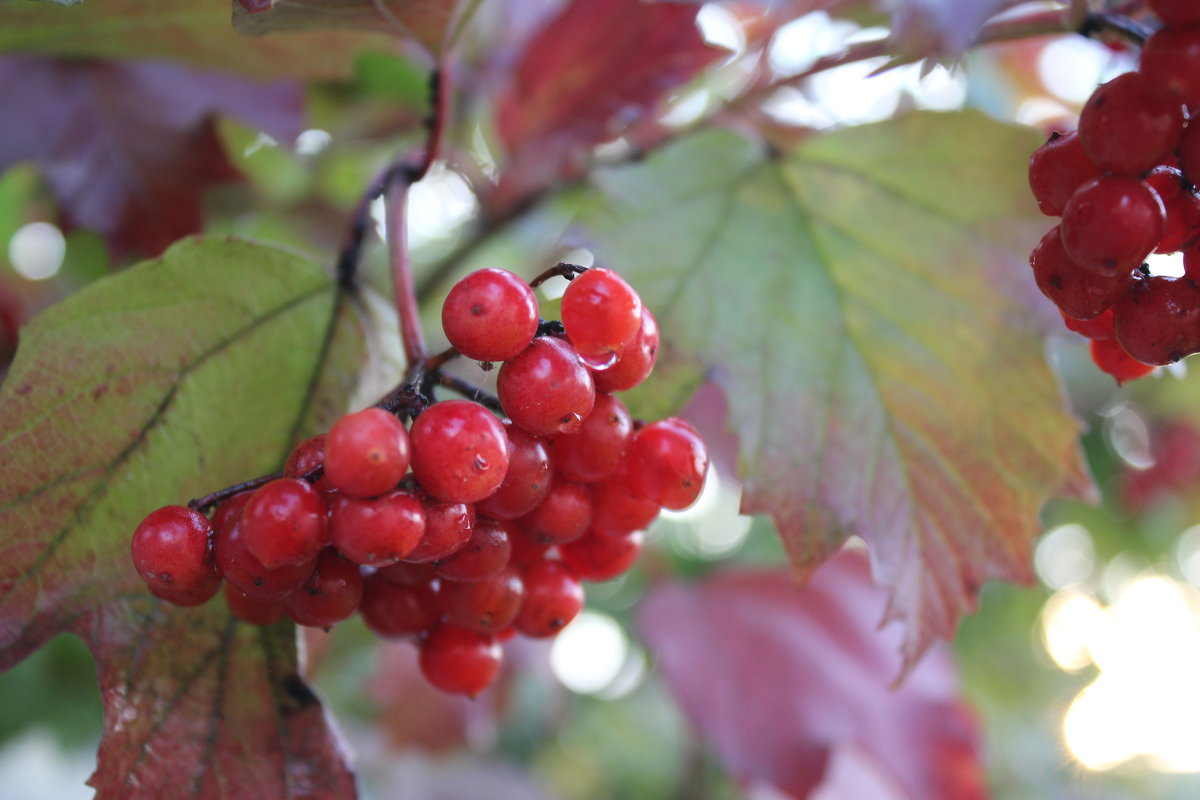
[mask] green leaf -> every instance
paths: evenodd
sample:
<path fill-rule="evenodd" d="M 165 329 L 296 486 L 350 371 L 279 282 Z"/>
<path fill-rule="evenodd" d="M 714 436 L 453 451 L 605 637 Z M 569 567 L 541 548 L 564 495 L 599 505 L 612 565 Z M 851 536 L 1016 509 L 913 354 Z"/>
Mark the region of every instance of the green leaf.
<path fill-rule="evenodd" d="M 887 618 L 906 622 L 905 659 L 910 665 L 936 636 L 948 636 L 986 579 L 1030 580 L 1030 550 L 1040 504 L 1055 492 L 1085 491 L 1088 484 L 1076 444 L 1078 425 L 1067 413 L 1037 334 L 1026 256 L 1047 223 L 1031 206 L 1021 154 L 1037 147 L 1033 133 L 1000 125 L 976 114 L 918 114 L 887 123 L 843 130 L 810 139 L 790 155 L 776 156 L 727 132 L 689 137 L 636 166 L 602 173 L 597 207 L 585 215 L 599 259 L 628 276 L 654 311 L 670 344 L 707 367 L 729 396 L 732 426 L 739 437 L 745 511 L 773 516 L 793 563 L 805 575 L 854 533 L 871 544 L 876 577 L 893 590 Z"/>
<path fill-rule="evenodd" d="M 228 5 L 208 0 L 173 0 L 167 3 L 150 0 L 92 0 L 68 7 L 25 0 L 0 0 L 0 51 L 117 59 L 163 58 L 252 75 L 264 79 L 284 77 L 324 79 L 346 77 L 351 73 L 355 55 L 363 50 L 387 46 L 379 37 L 356 32 L 326 31 L 290 34 L 286 36 L 248 39 L 233 30 Z"/>
<path fill-rule="evenodd" d="M 188 786 L 188 797 L 225 797 L 221 785 L 237 778 L 247 792 L 270 796 L 351 796 L 353 783 L 319 705 L 298 677 L 291 625 L 261 631 L 234 622 L 220 599 L 198 609 L 176 609 L 150 597 L 132 567 L 128 548 L 133 529 L 149 510 L 278 469 L 294 443 L 342 409 L 360 358 L 361 340 L 346 297 L 320 269 L 292 253 L 239 241 L 192 239 L 179 243 L 162 257 L 90 285 L 42 314 L 24 329 L 18 355 L 0 392 L 0 452 L 8 478 L 0 488 L 0 666 L 11 666 L 61 630 L 82 637 L 96 659 L 105 702 L 105 733 L 94 783 L 101 797 L 162 797 Z"/>

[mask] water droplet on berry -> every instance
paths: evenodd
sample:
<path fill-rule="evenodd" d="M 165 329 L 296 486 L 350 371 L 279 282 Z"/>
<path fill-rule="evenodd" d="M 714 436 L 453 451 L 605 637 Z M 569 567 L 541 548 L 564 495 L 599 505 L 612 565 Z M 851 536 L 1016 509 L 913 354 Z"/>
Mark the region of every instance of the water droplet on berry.
<path fill-rule="evenodd" d="M 608 352 L 599 354 L 589 354 L 579 353 L 579 360 L 594 371 L 603 371 L 610 368 L 615 365 L 618 359 L 618 353 L 609 350 Z"/>

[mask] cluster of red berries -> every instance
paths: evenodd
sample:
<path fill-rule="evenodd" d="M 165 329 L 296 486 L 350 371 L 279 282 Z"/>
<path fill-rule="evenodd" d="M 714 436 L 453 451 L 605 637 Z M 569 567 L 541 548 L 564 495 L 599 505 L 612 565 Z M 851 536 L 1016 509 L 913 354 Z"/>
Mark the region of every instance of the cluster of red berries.
<path fill-rule="evenodd" d="M 1033 250 L 1031 263 L 1038 286 L 1060 309 L 1068 328 L 1090 338 L 1094 363 L 1121 382 L 1147 375 L 1155 366 L 1171 363 L 1200 350 L 1200 196 L 1196 190 L 1200 177 L 1200 4 L 1193 0 L 1150 0 L 1150 6 L 1165 25 L 1145 41 L 1138 69 L 1098 87 L 1083 108 L 1076 131 L 1054 134 L 1030 159 L 1029 182 L 1042 212 L 1062 219 Z M 1183 251 L 1185 274 L 1179 277 L 1152 275 L 1142 262 L 1151 254 Z"/>
<path fill-rule="evenodd" d="M 500 640 L 517 633 L 532 637 L 552 637 L 577 615 L 585 601 L 581 581 L 604 581 L 624 573 L 640 554 L 644 530 L 663 508 L 679 510 L 693 504 L 703 485 L 709 458 L 694 428 L 677 417 L 639 426 L 614 393 L 640 384 L 654 366 L 658 344 L 656 322 L 629 285 L 609 269 L 590 269 L 576 276 L 563 295 L 561 332 L 541 321 L 532 287 L 510 271 L 489 268 L 470 274 L 453 287 L 443 307 L 443 328 L 459 354 L 481 362 L 500 362 L 497 399 L 508 419 L 469 399 L 451 399 L 425 405 L 408 428 L 392 413 L 378 406 L 345 415 L 328 432 L 298 445 L 279 478 L 222 500 L 209 519 L 192 508 L 171 505 L 151 513 L 136 530 L 131 544 L 134 563 L 153 594 L 179 605 L 200 605 L 216 595 L 224 578 L 226 602 L 234 615 L 252 624 L 267 625 L 286 615 L 300 625 L 327 627 L 359 611 L 368 627 L 384 637 L 415 637 L 421 647 L 420 664 L 429 682 L 444 691 L 474 696 L 494 680 L 501 662 Z"/>

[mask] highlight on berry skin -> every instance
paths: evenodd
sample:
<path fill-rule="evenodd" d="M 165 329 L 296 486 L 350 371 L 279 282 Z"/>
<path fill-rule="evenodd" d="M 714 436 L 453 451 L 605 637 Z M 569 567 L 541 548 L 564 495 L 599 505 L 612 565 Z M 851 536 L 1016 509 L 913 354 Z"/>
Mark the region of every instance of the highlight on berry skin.
<path fill-rule="evenodd" d="M 451 289 L 441 313 L 452 354 L 497 366 L 497 397 L 470 388 L 455 398 L 437 381 L 444 358 L 414 372 L 379 405 L 346 413 L 324 432 L 299 440 L 278 475 L 251 480 L 185 506 L 168 506 L 151 513 L 136 530 L 130 547 L 135 566 L 152 593 L 180 606 L 199 606 L 220 595 L 230 614 L 244 625 L 273 625 L 282 620 L 325 630 L 358 613 L 375 636 L 413 642 L 426 680 L 442 692 L 475 697 L 499 676 L 506 641 L 518 635 L 539 640 L 554 637 L 583 611 L 585 583 L 613 580 L 633 568 L 645 544 L 645 532 L 663 509 L 680 510 L 696 502 L 708 472 L 708 454 L 698 432 L 682 418 L 636 421 L 618 394 L 647 380 L 654 367 L 661 333 L 633 287 L 612 270 L 571 268 L 561 324 L 541 322 L 533 288 L 510 270 L 488 269 L 469 274 Z M 1115 344 L 1117 312 L 1091 326 Z"/>

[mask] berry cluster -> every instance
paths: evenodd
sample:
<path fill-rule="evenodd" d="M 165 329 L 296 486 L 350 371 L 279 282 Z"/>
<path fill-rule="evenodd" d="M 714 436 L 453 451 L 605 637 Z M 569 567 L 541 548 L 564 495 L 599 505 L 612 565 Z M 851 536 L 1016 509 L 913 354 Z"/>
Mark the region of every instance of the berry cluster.
<path fill-rule="evenodd" d="M 493 405 L 505 412 L 503 421 L 484 404 L 463 398 L 432 402 L 426 374 L 415 405 L 406 407 L 410 428 L 386 408 L 374 407 L 343 416 L 326 434 L 304 441 L 290 456 L 281 475 L 220 501 L 209 518 L 192 507 L 170 506 L 156 510 L 139 525 L 132 540 L 133 562 L 153 594 L 186 607 L 208 602 L 222 587 L 233 615 L 262 626 L 287 616 L 300 625 L 327 627 L 359 611 L 368 627 L 384 637 L 416 637 L 423 674 L 440 690 L 474 696 L 495 678 L 501 661 L 500 641 L 518 632 L 530 637 L 552 637 L 577 615 L 585 601 L 581 581 L 607 581 L 627 571 L 641 551 L 644 530 L 663 508 L 678 510 L 693 504 L 702 487 L 709 459 L 698 433 L 680 418 L 637 424 L 614 393 L 640 384 L 654 367 L 658 344 L 657 324 L 634 290 L 611 270 L 570 268 L 571 281 L 562 299 L 562 324 L 541 322 L 532 286 L 500 268 L 476 271 L 455 285 L 443 305 L 443 329 L 458 354 L 482 362 L 501 362 Z"/>
<path fill-rule="evenodd" d="M 1029 182 L 1042 212 L 1062 219 L 1033 250 L 1031 263 L 1038 286 L 1060 309 L 1068 328 L 1090 338 L 1094 363 L 1121 382 L 1134 379 L 1200 350 L 1200 197 L 1196 190 L 1200 174 L 1200 5 L 1192 0 L 1151 0 L 1150 5 L 1165 25 L 1146 40 L 1138 68 L 1097 88 L 1082 110 L 1077 131 L 1056 134 L 1030 157 Z M 1143 262 L 1151 254 L 1183 251 L 1185 273 L 1182 277 L 1152 276 Z"/>

